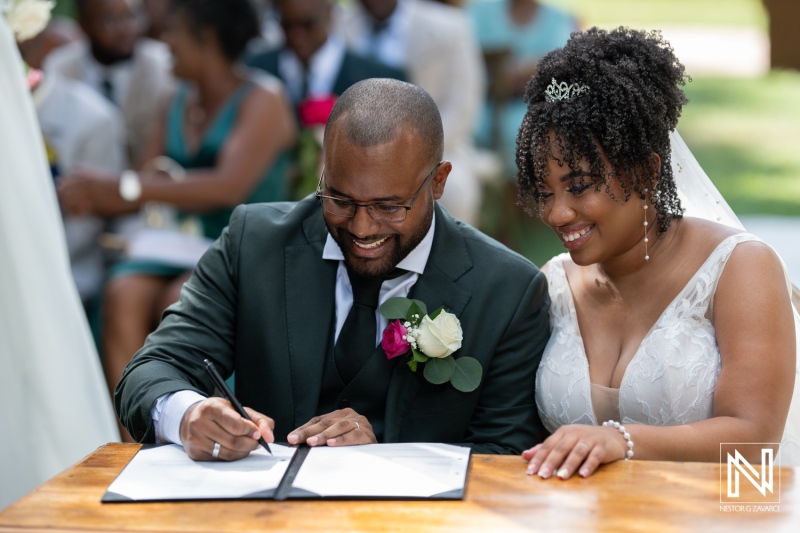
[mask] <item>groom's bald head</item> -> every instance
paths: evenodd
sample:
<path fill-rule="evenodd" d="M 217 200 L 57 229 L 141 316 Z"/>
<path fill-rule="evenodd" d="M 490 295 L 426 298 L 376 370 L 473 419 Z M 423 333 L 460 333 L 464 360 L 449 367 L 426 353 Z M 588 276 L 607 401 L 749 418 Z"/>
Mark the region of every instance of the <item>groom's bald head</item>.
<path fill-rule="evenodd" d="M 337 125 L 351 143 L 364 147 L 385 144 L 395 139 L 400 131 L 408 129 L 413 130 L 423 146 L 423 156 L 432 163 L 440 161 L 443 156 L 444 136 L 441 118 L 438 108 L 429 94 L 418 86 L 393 79 L 372 78 L 357 83 L 344 92 L 334 106 L 326 127 L 324 145 L 328 142 L 329 132 Z"/>

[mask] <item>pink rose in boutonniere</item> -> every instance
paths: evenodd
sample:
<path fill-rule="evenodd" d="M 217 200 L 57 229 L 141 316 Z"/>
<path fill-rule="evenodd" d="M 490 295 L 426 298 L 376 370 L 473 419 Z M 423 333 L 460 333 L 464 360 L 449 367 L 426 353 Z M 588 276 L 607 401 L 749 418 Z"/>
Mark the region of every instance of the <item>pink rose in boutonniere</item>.
<path fill-rule="evenodd" d="M 406 354 L 410 349 L 410 345 L 406 338 L 408 331 L 398 320 L 390 323 L 384 331 L 381 344 L 386 354 L 388 359 L 391 359 Z"/>
<path fill-rule="evenodd" d="M 431 383 L 440 384 L 450 382 L 458 391 L 470 392 L 476 389 L 480 383 L 482 375 L 482 367 L 476 359 L 469 357 L 454 358 L 452 354 L 461 348 L 463 337 L 461 325 L 457 317 L 441 308 L 428 315 L 425 304 L 421 301 L 405 298 L 390 298 L 380 308 L 381 314 L 391 321 L 383 333 L 382 346 L 389 359 L 403 355 L 411 355 L 407 365 L 415 373 L 419 364 L 424 364 L 423 376 Z"/>

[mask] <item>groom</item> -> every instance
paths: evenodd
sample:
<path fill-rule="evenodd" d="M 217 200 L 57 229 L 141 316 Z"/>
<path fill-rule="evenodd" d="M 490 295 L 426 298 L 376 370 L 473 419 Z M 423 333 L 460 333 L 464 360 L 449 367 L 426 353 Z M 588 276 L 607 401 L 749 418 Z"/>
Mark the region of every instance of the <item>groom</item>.
<path fill-rule="evenodd" d="M 123 423 L 137 440 L 176 442 L 196 460 L 241 458 L 258 446 L 256 438 L 330 446 L 382 442 L 438 442 L 470 444 L 477 453 L 518 453 L 543 439 L 534 399 L 535 373 L 549 335 L 549 299 L 544 276 L 528 261 L 451 216 L 434 202 L 442 195 L 452 164 L 442 160 L 443 134 L 439 111 L 430 96 L 417 86 L 395 80 L 369 79 L 354 85 L 340 97 L 328 121 L 324 141 L 324 167 L 316 196 L 299 202 L 241 206 L 235 211 L 225 232 L 200 261 L 177 303 L 166 311 L 161 324 L 129 364 L 116 391 L 116 408 Z M 460 319 L 464 341 L 453 357 L 474 357 L 484 370 L 479 388 L 464 394 L 448 383 L 435 385 L 409 369 L 403 357 L 388 359 L 379 343 L 386 322 L 375 309 L 391 296 L 407 296 L 424 302 L 431 311 L 442 306 Z M 235 371 L 235 392 L 254 422 L 245 421 L 221 398 L 209 397 L 215 388 L 204 372 L 203 359 L 212 359 L 226 376 Z"/>

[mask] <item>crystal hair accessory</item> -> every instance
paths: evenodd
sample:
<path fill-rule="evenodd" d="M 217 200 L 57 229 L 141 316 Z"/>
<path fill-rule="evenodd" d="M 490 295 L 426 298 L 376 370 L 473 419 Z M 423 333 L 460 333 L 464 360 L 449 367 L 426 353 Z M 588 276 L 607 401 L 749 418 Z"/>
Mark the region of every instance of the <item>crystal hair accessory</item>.
<path fill-rule="evenodd" d="M 555 78 L 551 78 L 551 84 L 545 89 L 545 98 L 547 102 L 551 102 L 569 100 L 582 94 L 589 92 L 590 88 L 585 85 L 578 85 L 577 83 L 569 84 L 565 82 L 558 83 Z"/>

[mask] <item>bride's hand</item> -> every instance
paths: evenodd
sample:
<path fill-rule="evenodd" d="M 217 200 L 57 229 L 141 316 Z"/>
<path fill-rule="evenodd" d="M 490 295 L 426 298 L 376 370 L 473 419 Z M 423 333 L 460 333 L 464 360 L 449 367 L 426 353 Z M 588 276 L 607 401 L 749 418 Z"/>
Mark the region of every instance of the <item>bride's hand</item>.
<path fill-rule="evenodd" d="M 599 465 L 616 461 L 624 458 L 627 451 L 626 443 L 619 431 L 612 427 L 585 425 L 567 425 L 559 428 L 543 442 L 523 452 L 522 457 L 530 463 L 526 472 L 530 475 L 536 474 L 545 479 L 555 475 L 562 479 L 567 479 L 577 472 L 581 477 L 587 477 L 593 473 Z"/>

